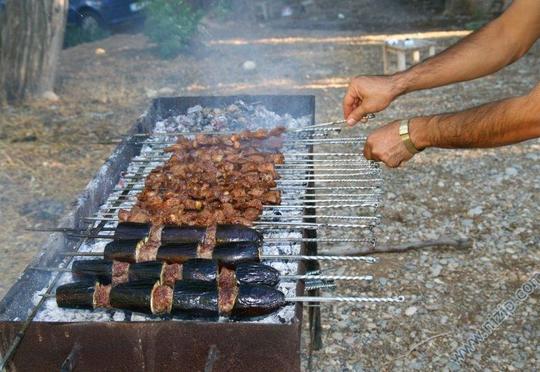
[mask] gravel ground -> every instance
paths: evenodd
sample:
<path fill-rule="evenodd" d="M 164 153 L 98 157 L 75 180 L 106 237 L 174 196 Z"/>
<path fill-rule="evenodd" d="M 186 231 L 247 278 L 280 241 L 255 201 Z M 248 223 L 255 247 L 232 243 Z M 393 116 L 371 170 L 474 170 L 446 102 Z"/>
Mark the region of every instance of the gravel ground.
<path fill-rule="evenodd" d="M 386 195 L 381 210 L 383 221 L 376 233 L 380 243 L 436 238 L 442 235 L 467 237 L 474 240 L 474 247 L 466 252 L 444 249 L 415 251 L 407 253 L 379 255 L 382 261 L 375 265 L 325 265 L 327 273 L 372 274 L 377 278 L 370 287 L 339 286 L 337 294 L 406 295 L 407 303 L 389 306 L 323 306 L 324 348 L 312 354 L 313 370 L 330 371 L 455 369 L 448 356 L 471 336 L 503 301 L 508 300 L 539 266 L 539 206 L 540 142 L 536 140 L 505 148 L 467 151 L 427 150 L 400 169 L 383 171 Z M 122 133 L 147 106 L 154 94 L 183 95 L 279 93 L 316 94 L 318 122 L 341 117 L 340 102 L 350 75 L 382 73 L 380 47 L 365 39 L 361 32 L 286 30 L 230 23 L 220 26 L 209 23 L 203 47 L 172 61 L 155 60 L 145 39 L 139 35 L 117 35 L 106 40 L 63 51 L 59 90 L 62 101 L 54 105 L 32 104 L 3 111 L 0 115 L 0 155 L 3 166 L 0 172 L 0 212 L 3 223 L 0 271 L 0 296 L 5 292 L 39 248 L 44 236 L 22 232 L 29 225 L 52 225 L 92 176 L 112 148 L 87 143 Z M 371 123 L 353 131 L 364 134 L 379 124 L 394 119 L 428 113 L 457 110 L 528 91 L 537 81 L 540 50 L 535 46 L 523 60 L 492 76 L 472 82 L 403 96 Z M 540 366 L 540 324 L 537 311 L 539 298 L 537 291 L 519 305 L 513 314 L 467 358 L 464 367 L 474 370 L 537 370 Z M 307 367 L 309 337 L 304 330 L 303 367 Z M 440 49 L 456 40 L 451 34 L 437 39 Z M 254 71 L 244 71 L 240 65 L 249 58 L 258 65 Z M 328 252 L 350 247 L 321 247 Z M 107 53 L 96 55 L 95 48 L 103 48 Z M 344 151 L 361 151 L 344 147 Z"/>

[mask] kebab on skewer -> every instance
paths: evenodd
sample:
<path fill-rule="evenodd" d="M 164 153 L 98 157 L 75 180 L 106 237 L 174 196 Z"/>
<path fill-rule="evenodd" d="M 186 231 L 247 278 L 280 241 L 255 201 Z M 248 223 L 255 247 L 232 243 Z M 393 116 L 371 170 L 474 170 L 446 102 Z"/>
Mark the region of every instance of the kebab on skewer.
<path fill-rule="evenodd" d="M 201 259 L 192 259 L 180 264 L 175 263 L 171 264 L 160 261 L 152 261 L 130 264 L 125 262 L 100 259 L 95 260 L 77 260 L 73 262 L 71 270 L 73 276 L 80 279 L 87 280 L 93 279 L 98 281 L 102 284 L 110 284 L 114 286 L 131 281 L 158 281 L 164 285 L 173 286 L 177 280 L 196 280 L 210 282 L 215 282 L 220 274 L 220 267 L 218 261 Z M 256 284 L 274 286 L 279 282 L 280 275 L 279 271 L 270 266 L 258 263 L 244 263 L 236 265 L 234 271 L 239 284 Z"/>
<path fill-rule="evenodd" d="M 207 250 L 198 243 L 187 243 L 165 244 L 158 246 L 150 246 L 143 244 L 139 241 L 114 241 L 106 244 L 103 254 L 104 259 L 133 263 L 152 261 L 159 261 L 171 263 L 183 263 L 191 259 L 198 258 L 216 260 L 222 264 L 232 266 L 247 262 L 259 262 L 260 258 L 261 242 L 242 242 L 220 243 Z"/>
<path fill-rule="evenodd" d="M 194 245 L 186 245 L 180 244 L 168 245 L 158 248 L 154 260 L 159 260 L 171 263 L 181 263 L 193 258 L 216 259 L 223 265 L 233 267 L 239 263 L 254 262 L 259 262 L 262 260 L 292 260 L 296 261 L 311 260 L 342 261 L 353 261 L 369 263 L 375 263 L 378 259 L 375 257 L 368 256 L 312 255 L 264 254 L 259 251 L 261 247 L 251 243 L 231 243 L 223 244 L 217 252 L 214 251 L 210 257 L 202 257 L 198 255 L 197 250 Z M 136 254 L 136 245 L 139 241 L 133 241 L 131 246 L 126 242 L 111 242 L 107 252 L 61 252 L 60 255 L 68 257 L 103 257 L 110 260 L 116 260 L 130 263 L 141 262 L 145 262 L 136 259 L 142 256 Z M 127 244 L 117 248 L 115 244 Z M 249 251 L 245 253 L 245 246 Z"/>
<path fill-rule="evenodd" d="M 269 286 L 248 284 L 237 284 L 233 270 L 221 276 L 217 282 L 210 282 L 186 280 L 176 281 L 173 287 L 145 280 L 120 284 L 116 286 L 100 284 L 99 282 L 87 281 L 71 283 L 59 286 L 56 291 L 56 297 L 57 305 L 62 308 L 71 308 L 92 310 L 102 308 L 111 308 L 157 315 L 186 315 L 207 317 L 220 315 L 245 317 L 265 315 L 274 311 L 286 304 L 285 297 L 282 292 Z"/>
<path fill-rule="evenodd" d="M 221 316 L 246 317 L 258 316 L 268 314 L 291 302 L 315 302 L 319 301 L 356 302 L 404 302 L 403 296 L 393 298 L 347 297 L 294 297 L 286 298 L 282 292 L 269 286 L 243 283 L 239 283 L 236 272 L 223 266 L 216 281 L 184 280 L 176 281 L 173 287 L 164 284 L 159 281 L 151 281 L 145 280 L 123 283 L 113 286 L 109 284 L 102 284 L 96 281 L 85 281 L 67 284 L 59 286 L 56 291 L 56 301 L 58 306 L 62 308 L 91 309 L 109 308 L 161 315 Z"/>
<path fill-rule="evenodd" d="M 162 243 L 201 243 L 205 240 L 214 239 L 216 243 L 242 242 L 257 242 L 262 240 L 262 234 L 256 230 L 243 225 L 238 225 L 224 224 L 222 225 L 217 225 L 214 232 L 212 225 L 210 228 L 198 226 L 183 226 L 165 225 L 160 231 Z M 118 224 L 113 235 L 110 237 L 116 240 L 142 240 L 150 237 L 152 225 L 147 224 L 124 222 Z"/>

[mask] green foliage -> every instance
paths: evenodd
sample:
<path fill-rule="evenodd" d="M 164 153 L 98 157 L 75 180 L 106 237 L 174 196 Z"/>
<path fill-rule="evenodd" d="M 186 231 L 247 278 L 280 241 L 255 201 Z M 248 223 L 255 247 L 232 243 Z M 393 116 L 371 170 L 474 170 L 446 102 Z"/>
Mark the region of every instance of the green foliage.
<path fill-rule="evenodd" d="M 110 36 L 110 32 L 101 28 L 92 30 L 84 30 L 79 26 L 67 25 L 66 28 L 64 38 L 64 48 L 72 47 L 82 43 L 95 41 L 103 39 Z"/>
<path fill-rule="evenodd" d="M 228 18 L 232 12 L 233 8 L 232 0 L 217 0 L 213 2 L 213 4 L 212 15 L 216 18 L 220 20 L 224 20 Z"/>
<path fill-rule="evenodd" d="M 145 34 L 151 41 L 155 42 L 158 46 L 159 53 L 162 58 L 173 58 L 183 51 L 189 43 L 194 35 L 197 31 L 198 25 L 202 17 L 202 12 L 195 11 L 183 0 L 153 0 L 148 3 L 146 10 Z"/>

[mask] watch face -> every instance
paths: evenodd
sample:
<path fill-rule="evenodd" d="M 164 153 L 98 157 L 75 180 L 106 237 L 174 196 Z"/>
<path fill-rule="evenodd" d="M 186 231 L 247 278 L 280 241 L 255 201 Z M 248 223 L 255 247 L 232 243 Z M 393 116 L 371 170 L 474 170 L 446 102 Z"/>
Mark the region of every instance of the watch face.
<path fill-rule="evenodd" d="M 408 120 L 402 120 L 399 127 L 399 133 L 400 135 L 404 135 L 408 134 Z"/>

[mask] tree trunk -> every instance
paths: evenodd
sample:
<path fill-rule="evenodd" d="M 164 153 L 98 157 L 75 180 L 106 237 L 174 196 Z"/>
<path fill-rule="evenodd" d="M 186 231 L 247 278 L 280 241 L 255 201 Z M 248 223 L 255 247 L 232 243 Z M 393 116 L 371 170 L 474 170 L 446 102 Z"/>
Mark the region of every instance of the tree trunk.
<path fill-rule="evenodd" d="M 0 103 L 12 102 L 19 102 L 31 98 L 38 98 L 49 92 L 53 92 L 57 65 L 63 42 L 68 5 L 68 0 L 7 0 L 4 11 L 0 11 Z"/>

